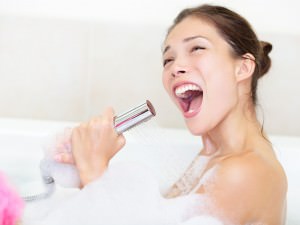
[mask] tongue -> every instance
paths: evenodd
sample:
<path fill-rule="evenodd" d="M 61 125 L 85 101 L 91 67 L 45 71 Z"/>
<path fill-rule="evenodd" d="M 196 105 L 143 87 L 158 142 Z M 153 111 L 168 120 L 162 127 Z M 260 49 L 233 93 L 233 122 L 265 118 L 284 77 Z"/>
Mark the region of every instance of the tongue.
<path fill-rule="evenodd" d="M 187 111 L 195 111 L 199 109 L 202 103 L 202 96 L 201 94 L 199 95 L 194 96 L 190 102 L 189 106 Z"/>

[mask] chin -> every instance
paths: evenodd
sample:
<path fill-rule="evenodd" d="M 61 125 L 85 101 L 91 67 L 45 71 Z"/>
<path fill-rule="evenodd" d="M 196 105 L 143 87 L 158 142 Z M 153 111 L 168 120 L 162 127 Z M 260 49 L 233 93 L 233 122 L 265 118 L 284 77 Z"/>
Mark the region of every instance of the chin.
<path fill-rule="evenodd" d="M 199 126 L 199 124 L 194 120 L 188 119 L 190 120 L 185 120 L 186 125 L 192 135 L 197 136 L 201 136 L 206 133 L 207 133 L 207 129 L 205 129 L 201 126 Z"/>

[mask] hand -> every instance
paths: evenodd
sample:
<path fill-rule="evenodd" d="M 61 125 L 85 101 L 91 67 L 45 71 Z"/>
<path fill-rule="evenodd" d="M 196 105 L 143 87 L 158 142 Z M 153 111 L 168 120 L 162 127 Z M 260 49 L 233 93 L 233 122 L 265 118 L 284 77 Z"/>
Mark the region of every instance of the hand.
<path fill-rule="evenodd" d="M 82 185 L 84 186 L 90 182 L 101 176 L 106 169 L 108 165 L 110 160 L 125 144 L 125 139 L 123 135 L 118 135 L 114 128 L 114 113 L 112 108 L 108 108 L 102 115 L 95 118 L 86 123 L 83 123 L 77 127 L 74 128 L 72 132 L 71 139 L 73 158 L 71 155 L 65 154 L 60 155 L 56 158 L 60 161 L 66 163 L 75 163 L 78 170 Z"/>

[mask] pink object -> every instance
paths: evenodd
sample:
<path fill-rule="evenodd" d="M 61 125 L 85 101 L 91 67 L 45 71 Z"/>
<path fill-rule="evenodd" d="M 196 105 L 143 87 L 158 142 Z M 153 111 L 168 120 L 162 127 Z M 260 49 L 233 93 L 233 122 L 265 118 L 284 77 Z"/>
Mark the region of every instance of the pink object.
<path fill-rule="evenodd" d="M 15 225 L 18 220 L 20 219 L 24 205 L 24 203 L 15 190 L 12 186 L 10 186 L 4 174 L 0 172 L 0 225 Z"/>

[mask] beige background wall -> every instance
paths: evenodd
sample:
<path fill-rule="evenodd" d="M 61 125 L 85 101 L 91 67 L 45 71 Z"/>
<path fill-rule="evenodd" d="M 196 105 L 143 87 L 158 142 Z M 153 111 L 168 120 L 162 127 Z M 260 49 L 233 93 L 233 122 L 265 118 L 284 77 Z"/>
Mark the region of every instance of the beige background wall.
<path fill-rule="evenodd" d="M 9 6 L 6 12 L 0 12 L 0 117 L 10 117 L 55 120 L 82 121 L 98 113 L 106 106 L 110 105 L 115 107 L 116 112 L 121 112 L 147 99 L 152 101 L 158 112 L 157 121 L 161 126 L 174 127 L 183 127 L 184 124 L 178 111 L 169 100 L 163 89 L 161 82 L 161 47 L 168 24 L 166 20 L 160 23 L 156 19 L 151 22 L 148 12 L 144 12 L 146 20 L 137 21 L 125 20 L 93 18 L 85 16 L 77 17 L 69 15 L 51 15 L 51 12 L 38 14 L 33 12 L 11 12 Z M 261 106 L 258 110 L 264 114 L 265 127 L 268 132 L 275 134 L 300 135 L 300 120 L 299 116 L 300 108 L 300 90 L 299 86 L 300 80 L 298 61 L 300 49 L 300 32 L 293 26 L 295 22 L 292 17 L 283 27 L 282 20 L 273 14 L 274 27 L 278 18 L 277 28 L 264 26 L 252 17 L 250 21 L 256 27 L 260 38 L 272 42 L 274 49 L 271 55 L 273 59 L 273 66 L 269 74 L 261 80 L 259 98 Z M 172 20 L 175 9 L 173 7 L 167 20 Z M 258 10 L 257 15 L 264 16 Z M 236 5 L 236 0 L 231 2 Z M 265 19 L 270 22 L 270 17 Z"/>

